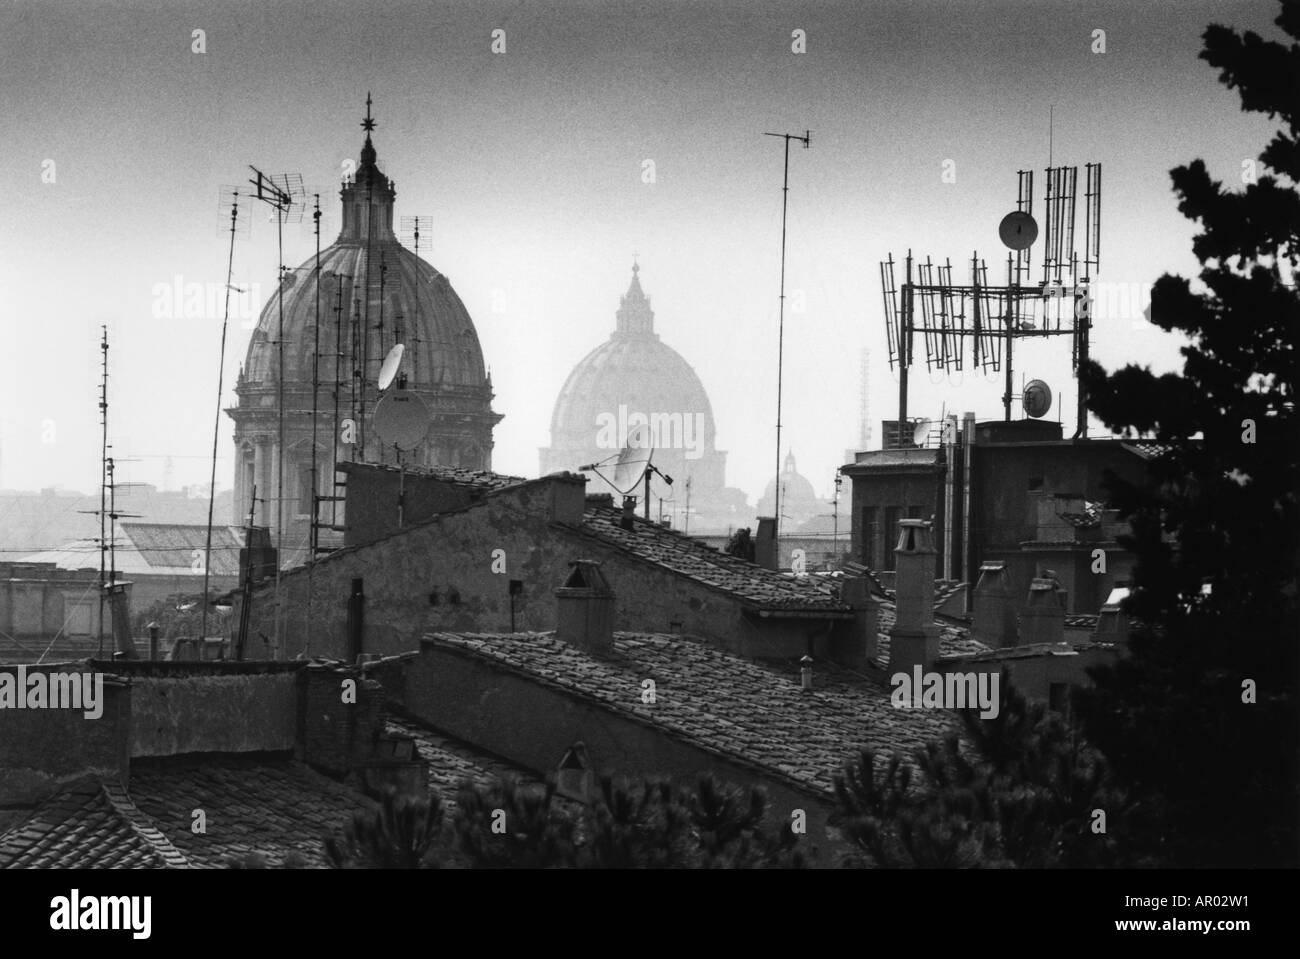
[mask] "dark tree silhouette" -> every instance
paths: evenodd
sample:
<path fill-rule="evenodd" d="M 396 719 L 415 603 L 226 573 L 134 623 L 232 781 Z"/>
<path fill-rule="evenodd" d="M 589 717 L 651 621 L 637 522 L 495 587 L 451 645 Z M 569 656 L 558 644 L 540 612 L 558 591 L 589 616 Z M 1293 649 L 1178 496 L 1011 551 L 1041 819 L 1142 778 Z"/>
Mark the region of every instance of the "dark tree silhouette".
<path fill-rule="evenodd" d="M 756 544 L 752 537 L 750 528 L 744 527 L 735 531 L 729 539 L 725 549 L 726 553 L 749 561 L 754 563 L 756 556 Z"/>
<path fill-rule="evenodd" d="M 440 797 L 435 793 L 426 799 L 389 792 L 385 794 L 378 810 L 356 812 L 343 828 L 341 836 L 328 836 L 325 840 L 326 861 L 335 868 L 437 868 L 443 864 L 444 854 L 441 844 L 444 812 Z"/>
<path fill-rule="evenodd" d="M 1109 374 L 1094 362 L 1081 370 L 1091 409 L 1113 432 L 1153 434 L 1167 448 L 1153 462 L 1146 486 L 1108 478 L 1114 504 L 1131 523 L 1132 533 L 1120 542 L 1136 555 L 1131 594 L 1124 606 L 1140 622 L 1127 660 L 1095 673 L 1096 688 L 1082 693 L 1076 703 L 1089 739 L 1105 753 L 1117 773 L 1159 817 L 1160 828 L 1150 832 L 1147 854 L 1178 867 L 1297 865 L 1297 661 L 1300 449 L 1294 402 L 1300 303 L 1294 284 L 1300 236 L 1300 47 L 1214 25 L 1205 29 L 1202 58 L 1220 71 L 1221 82 L 1239 92 L 1243 109 L 1281 119 L 1283 126 L 1259 157 L 1266 168 L 1256 180 L 1243 171 L 1244 189 L 1229 189 L 1210 177 L 1201 159 L 1170 172 L 1180 211 L 1202 228 L 1192 247 L 1202 266 L 1197 290 L 1186 278 L 1164 275 L 1153 286 L 1150 320 L 1165 330 L 1187 334 L 1182 374 L 1157 375 L 1133 364 Z M 1300 38 L 1300 4 L 1283 4 L 1276 22 L 1293 41 Z"/>
<path fill-rule="evenodd" d="M 908 763 L 896 753 L 880 758 L 865 750 L 834 779 L 838 810 L 834 821 L 857 847 L 867 866 L 920 868 L 1082 867 L 1120 864 L 1122 853 L 1112 836 L 1124 833 L 1135 812 L 1111 785 L 1104 759 L 1094 750 L 1080 744 L 1071 724 L 1039 703 L 1028 703 L 1011 684 L 1005 670 L 1000 680 L 1001 700 L 997 717 L 981 720 L 976 709 L 961 712 L 966 744 L 953 735 L 917 750 Z M 1104 822 L 1095 816 L 1097 809 L 1106 814 Z"/>

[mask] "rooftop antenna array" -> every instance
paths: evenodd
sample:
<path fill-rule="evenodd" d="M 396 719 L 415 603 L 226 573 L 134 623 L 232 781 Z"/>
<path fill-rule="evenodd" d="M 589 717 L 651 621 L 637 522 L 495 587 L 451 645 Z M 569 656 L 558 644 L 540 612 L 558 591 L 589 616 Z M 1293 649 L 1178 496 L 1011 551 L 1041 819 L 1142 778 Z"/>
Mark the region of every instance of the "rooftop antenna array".
<path fill-rule="evenodd" d="M 789 153 L 791 140 L 800 141 L 806 150 L 810 147 L 810 130 L 806 130 L 804 135 L 775 133 L 765 133 L 764 135 L 784 139 L 784 168 L 783 181 L 780 284 L 779 303 L 777 404 L 774 496 L 776 497 L 774 508 L 776 527 L 774 535 L 779 541 L 781 516 L 780 508 L 781 488 L 781 422 L 783 375 L 783 335 L 784 325 L 786 238 L 787 226 Z"/>
<path fill-rule="evenodd" d="M 284 369 L 284 324 L 283 295 L 288 278 L 283 255 L 283 227 L 286 222 L 301 222 L 305 202 L 305 195 L 300 174 L 289 173 L 269 175 L 250 165 L 255 175 L 249 182 L 254 188 L 254 196 L 258 201 L 266 203 L 275 213 L 277 228 L 278 270 L 279 281 L 277 287 L 278 310 L 277 343 L 277 427 L 276 488 L 274 506 L 277 558 L 275 573 L 275 590 L 276 604 L 273 654 L 278 655 L 282 648 L 282 625 L 280 613 L 280 569 L 283 564 L 284 502 L 283 488 L 285 449 Z"/>
<path fill-rule="evenodd" d="M 1042 282 L 1027 287 L 1032 248 L 1040 234 L 1032 212 L 1033 171 L 1018 171 L 1016 208 L 999 223 L 999 236 L 1008 250 L 1005 285 L 989 285 L 986 262 L 975 252 L 971 256 L 968 284 L 954 284 L 951 264 L 917 263 L 909 249 L 902 286 L 897 285 L 893 254 L 879 264 L 890 367 L 899 370 L 898 444 L 905 446 L 909 372 L 914 360 L 914 338 L 918 330 L 922 335 L 927 371 L 960 371 L 968 360 L 976 372 L 1005 374 L 1004 417 L 1010 422 L 1013 398 L 1013 350 L 1016 341 L 1034 337 L 1070 336 L 1075 376 L 1088 355 L 1090 318 L 1088 286 L 1100 262 L 1101 163 L 1086 164 L 1084 257 L 1081 263 L 1075 249 L 1077 167 L 1053 166 L 1046 168 Z M 1086 397 L 1079 383 L 1075 438 L 1086 436 L 1087 416 Z M 916 306 L 920 300 L 919 323 Z"/>
<path fill-rule="evenodd" d="M 109 346 L 107 326 L 101 327 L 101 384 L 98 404 L 101 416 L 101 501 L 99 510 L 90 512 L 100 518 L 100 535 L 98 539 L 100 562 L 98 582 L 99 610 L 97 655 L 102 657 L 104 636 L 104 603 L 108 595 L 116 590 L 116 522 L 118 518 L 136 517 L 140 514 L 117 512 L 115 500 L 115 462 L 110 453 L 112 446 L 108 441 L 108 392 L 109 370 L 108 362 Z"/>

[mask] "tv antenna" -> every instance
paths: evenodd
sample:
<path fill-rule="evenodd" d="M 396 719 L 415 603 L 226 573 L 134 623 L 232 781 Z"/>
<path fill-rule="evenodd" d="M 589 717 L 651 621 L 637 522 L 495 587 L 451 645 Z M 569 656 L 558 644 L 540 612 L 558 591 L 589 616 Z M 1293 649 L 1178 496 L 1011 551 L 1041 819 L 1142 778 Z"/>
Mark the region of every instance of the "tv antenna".
<path fill-rule="evenodd" d="M 623 496 L 630 496 L 639 485 L 644 485 L 643 514 L 647 521 L 650 517 L 650 478 L 652 474 L 660 476 L 668 486 L 673 486 L 674 479 L 653 465 L 654 448 L 649 427 L 639 423 L 628 431 L 625 444 L 616 458 L 612 479 L 601 472 L 601 467 L 608 465 L 608 460 L 579 467 L 580 471 L 594 472 Z"/>
<path fill-rule="evenodd" d="M 232 190 L 229 205 L 230 235 L 224 309 L 220 340 L 216 410 L 213 434 L 208 512 L 204 559 L 204 581 L 200 639 L 206 639 L 207 630 L 213 518 L 215 499 L 215 485 L 224 383 L 224 359 L 227 339 L 230 299 L 230 293 L 233 288 L 233 256 L 238 220 L 238 190 Z"/>
<path fill-rule="evenodd" d="M 806 150 L 810 145 L 810 130 L 806 130 L 804 135 L 775 133 L 763 134 L 784 139 L 784 167 L 783 184 L 781 250 L 778 341 L 778 366 L 775 473 L 776 479 L 774 494 L 776 498 L 775 508 L 776 520 L 775 538 L 779 539 L 780 529 L 781 421 L 783 377 L 783 331 L 784 325 L 786 244 L 788 193 L 789 150 L 792 139 L 801 142 Z"/>
<path fill-rule="evenodd" d="M 286 222 L 301 222 L 305 198 L 301 175 L 292 173 L 267 175 L 255 167 L 250 166 L 256 176 L 248 181 L 255 189 L 254 198 L 267 204 L 276 213 L 278 261 L 277 307 L 278 313 L 277 338 L 277 434 L 278 450 L 276 458 L 277 475 L 274 507 L 277 556 L 275 574 L 275 594 L 276 600 L 273 654 L 278 655 L 282 645 L 282 627 L 280 611 L 280 570 L 283 560 L 283 490 L 285 450 L 284 368 L 284 324 L 283 293 L 288 280 L 283 253 L 283 227 Z"/>

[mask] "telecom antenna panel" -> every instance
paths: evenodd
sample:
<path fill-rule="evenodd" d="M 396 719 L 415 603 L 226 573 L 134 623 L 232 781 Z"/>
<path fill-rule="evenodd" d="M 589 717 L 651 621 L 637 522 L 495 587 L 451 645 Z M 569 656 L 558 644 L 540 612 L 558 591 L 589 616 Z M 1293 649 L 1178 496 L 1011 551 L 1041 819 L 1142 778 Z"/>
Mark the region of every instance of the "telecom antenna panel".
<path fill-rule="evenodd" d="M 1090 322 L 1088 304 L 1088 284 L 1100 261 L 1101 165 L 1088 163 L 1085 180 L 1084 247 L 1082 264 L 1075 250 L 1077 167 L 1049 166 L 1045 172 L 1042 233 L 1033 215 L 1033 171 L 1018 170 L 1016 208 L 999 223 L 999 236 L 1008 250 L 1005 285 L 990 285 L 987 264 L 976 251 L 970 258 L 970 284 L 953 284 L 950 265 L 936 266 L 929 257 L 920 263 L 907 253 L 901 285 L 892 254 L 879 264 L 890 367 L 899 371 L 899 425 L 907 423 L 908 375 L 913 362 L 915 333 L 921 332 L 928 372 L 962 370 L 965 356 L 979 373 L 1000 372 L 1005 376 L 1004 409 L 1006 420 L 1011 419 L 1014 342 L 1027 337 L 1070 336 L 1075 374 L 1088 356 Z M 1026 286 L 1033 245 L 1042 245 L 1043 281 L 1036 286 Z M 1086 398 L 1079 386 L 1076 437 L 1086 435 Z"/>

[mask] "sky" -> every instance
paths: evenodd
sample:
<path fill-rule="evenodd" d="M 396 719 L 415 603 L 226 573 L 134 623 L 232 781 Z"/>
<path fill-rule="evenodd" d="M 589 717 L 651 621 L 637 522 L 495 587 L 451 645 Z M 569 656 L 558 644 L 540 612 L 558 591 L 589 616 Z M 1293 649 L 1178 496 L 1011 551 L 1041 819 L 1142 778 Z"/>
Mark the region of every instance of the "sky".
<path fill-rule="evenodd" d="M 774 469 L 783 146 L 764 132 L 811 133 L 811 148 L 790 151 L 782 444 L 822 496 L 859 436 L 862 349 L 871 349 L 867 398 L 877 446 L 880 420 L 896 416 L 897 380 L 887 361 L 878 262 L 908 252 L 963 264 L 978 249 L 996 277 L 1005 260 L 996 225 L 1015 204 L 1017 169 L 1036 169 L 1036 208 L 1049 156 L 1058 165 L 1103 164 L 1102 241 L 1093 356 L 1106 366 L 1180 367 L 1179 340 L 1142 320 L 1142 291 L 1164 272 L 1195 276 L 1194 225 L 1178 214 L 1168 171 L 1201 156 L 1214 176 L 1239 186 L 1243 162 L 1257 156 L 1274 128 L 1265 118 L 1246 114 L 1199 54 L 1203 28 L 1212 21 L 1277 37 L 1272 2 L 734 2 L 104 3 L 6 1 L 0 9 L 1 179 L 10 186 L 0 220 L 0 488 L 95 490 L 99 481 L 100 326 L 110 337 L 109 433 L 122 480 L 175 488 L 209 481 L 229 238 L 218 196 L 258 168 L 299 174 L 323 195 L 326 246 L 338 232 L 337 182 L 360 152 L 366 93 L 373 95 L 379 165 L 397 184 L 396 215 L 432 218 L 421 253 L 449 278 L 473 317 L 496 390 L 495 470 L 535 476 L 556 396 L 572 366 L 607 338 L 636 253 L 660 337 L 693 364 L 712 400 L 719 449 L 728 451 L 728 482 L 757 500 Z M 942 410 L 1001 417 L 1002 378 L 932 376 L 914 367 L 909 413 L 937 417 Z M 262 212 L 234 245 L 234 282 L 255 294 L 273 289 L 278 264 L 275 225 Z M 1067 427 L 1075 404 L 1068 341 L 1038 341 L 1018 351 L 1014 378 L 1044 378 L 1062 395 Z M 228 406 L 256 317 L 237 310 L 229 328 L 221 406 Z M 212 290 L 213 308 L 192 316 L 162 293 L 179 282 Z M 302 264 L 315 250 L 309 223 L 284 228 L 285 263 Z M 231 420 L 221 413 L 216 485 L 232 484 Z M 492 52 L 494 30 L 504 30 L 505 52 Z"/>

